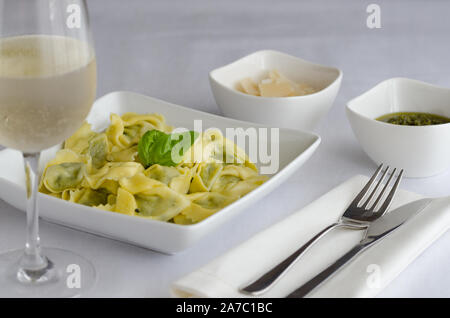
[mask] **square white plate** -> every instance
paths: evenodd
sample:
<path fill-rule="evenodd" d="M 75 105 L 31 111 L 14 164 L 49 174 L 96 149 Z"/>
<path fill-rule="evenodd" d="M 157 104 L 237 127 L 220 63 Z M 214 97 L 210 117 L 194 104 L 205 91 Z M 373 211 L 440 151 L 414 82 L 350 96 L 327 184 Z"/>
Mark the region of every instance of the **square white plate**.
<path fill-rule="evenodd" d="M 168 254 L 173 254 L 184 250 L 228 220 L 249 207 L 251 203 L 265 196 L 285 180 L 308 160 L 317 148 L 320 142 L 320 137 L 312 133 L 280 128 L 279 135 L 279 170 L 268 181 L 258 188 L 200 223 L 192 225 L 180 225 L 110 212 L 73 203 L 39 193 L 39 208 L 41 217 L 49 221 L 103 236 L 119 240 Z M 122 114 L 126 112 L 149 113 L 155 112 L 163 114 L 170 125 L 192 129 L 194 120 L 202 120 L 203 130 L 212 127 L 218 128 L 225 133 L 225 128 L 232 128 L 267 127 L 267 126 L 234 120 L 194 110 L 135 93 L 127 92 L 113 92 L 99 99 L 95 103 L 87 120 L 93 125 L 94 129 L 106 128 L 109 123 L 110 113 Z M 25 210 L 25 187 L 22 155 L 18 151 L 7 149 L 0 151 L 0 198 L 17 208 L 21 210 Z M 42 152 L 40 167 L 44 166 L 47 161 L 53 157 L 58 147 Z"/>

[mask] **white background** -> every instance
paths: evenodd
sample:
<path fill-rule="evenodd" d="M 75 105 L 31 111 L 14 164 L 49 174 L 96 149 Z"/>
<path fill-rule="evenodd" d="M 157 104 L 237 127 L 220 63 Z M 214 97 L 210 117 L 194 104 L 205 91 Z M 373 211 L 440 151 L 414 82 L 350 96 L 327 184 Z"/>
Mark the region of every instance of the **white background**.
<path fill-rule="evenodd" d="M 273 193 L 191 249 L 173 257 L 41 221 L 41 237 L 44 245 L 70 249 L 92 260 L 98 271 L 98 285 L 88 296 L 110 297 L 169 297 L 168 289 L 171 282 L 190 272 L 277 221 L 294 212 L 340 183 L 357 174 L 371 174 L 375 166 L 360 148 L 349 126 L 344 109 L 346 102 L 385 79 L 398 76 L 414 78 L 450 88 L 449 55 L 450 1 L 376 1 L 381 7 L 382 28 L 371 30 L 366 27 L 368 1 L 345 1 L 189 0 L 166 1 L 130 0 L 89 0 L 89 5 L 97 52 L 99 76 L 98 96 L 117 90 L 131 90 L 182 105 L 213 113 L 219 113 L 209 87 L 208 72 L 256 50 L 275 49 L 319 63 L 338 67 L 344 71 L 343 85 L 332 110 L 317 130 L 324 140 L 318 151 L 306 165 Z M 447 233 L 428 249 L 395 280 L 381 295 L 388 297 L 450 297 L 450 233 Z M 24 242 L 25 215 L 0 200 L 0 251 L 21 247 Z M 401 187 L 428 196 L 450 195 L 450 172 L 433 178 L 405 180 Z"/>

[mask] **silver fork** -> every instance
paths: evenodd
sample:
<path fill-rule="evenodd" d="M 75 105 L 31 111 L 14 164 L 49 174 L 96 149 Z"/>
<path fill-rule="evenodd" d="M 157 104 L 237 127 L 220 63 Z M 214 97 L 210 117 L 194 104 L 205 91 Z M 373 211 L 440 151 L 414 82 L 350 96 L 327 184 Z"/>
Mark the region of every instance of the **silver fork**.
<path fill-rule="evenodd" d="M 383 164 L 381 164 L 364 187 L 361 192 L 357 195 L 337 222 L 330 225 L 318 233 L 311 239 L 296 251 L 276 266 L 266 273 L 246 286 L 240 289 L 241 292 L 254 296 L 259 295 L 265 292 L 278 282 L 283 276 L 300 258 L 307 251 L 321 238 L 333 229 L 340 227 L 344 227 L 354 229 L 365 229 L 369 223 L 384 215 L 388 210 L 395 194 L 397 190 L 403 174 L 403 170 L 398 174 L 388 195 L 384 199 L 384 194 L 389 187 L 397 169 L 393 169 L 389 178 L 373 203 L 372 202 L 389 171 L 391 167 L 387 166 L 377 183 L 376 180 L 383 168 Z"/>

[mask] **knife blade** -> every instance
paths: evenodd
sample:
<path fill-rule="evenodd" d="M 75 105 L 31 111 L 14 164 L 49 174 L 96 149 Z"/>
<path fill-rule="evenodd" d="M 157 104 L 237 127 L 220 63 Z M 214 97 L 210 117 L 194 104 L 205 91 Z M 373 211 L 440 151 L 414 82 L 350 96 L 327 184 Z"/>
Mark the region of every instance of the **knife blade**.
<path fill-rule="evenodd" d="M 393 232 L 413 217 L 422 211 L 431 203 L 432 199 L 421 199 L 402 206 L 394 210 L 380 218 L 370 223 L 362 240 L 344 255 L 335 262 L 286 297 L 291 298 L 298 298 L 303 297 L 321 285 L 338 271 L 342 267 L 351 260 L 351 259 Z"/>

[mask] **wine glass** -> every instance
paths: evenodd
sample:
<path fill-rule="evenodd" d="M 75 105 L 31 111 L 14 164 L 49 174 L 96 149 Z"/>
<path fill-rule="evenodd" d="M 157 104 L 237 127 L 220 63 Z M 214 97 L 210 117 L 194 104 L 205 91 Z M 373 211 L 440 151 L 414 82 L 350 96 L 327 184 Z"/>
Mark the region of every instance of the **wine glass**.
<path fill-rule="evenodd" d="M 26 180 L 27 212 L 26 243 L 25 248 L 0 254 L 0 297 L 69 297 L 78 296 L 92 287 L 96 279 L 95 269 L 88 260 L 74 253 L 61 249 L 40 247 L 37 202 L 37 192 L 39 180 L 38 164 L 41 151 L 61 143 L 81 126 L 90 110 L 96 94 L 96 60 L 85 0 L 0 0 L 0 145 L 18 150 L 23 153 Z"/>

